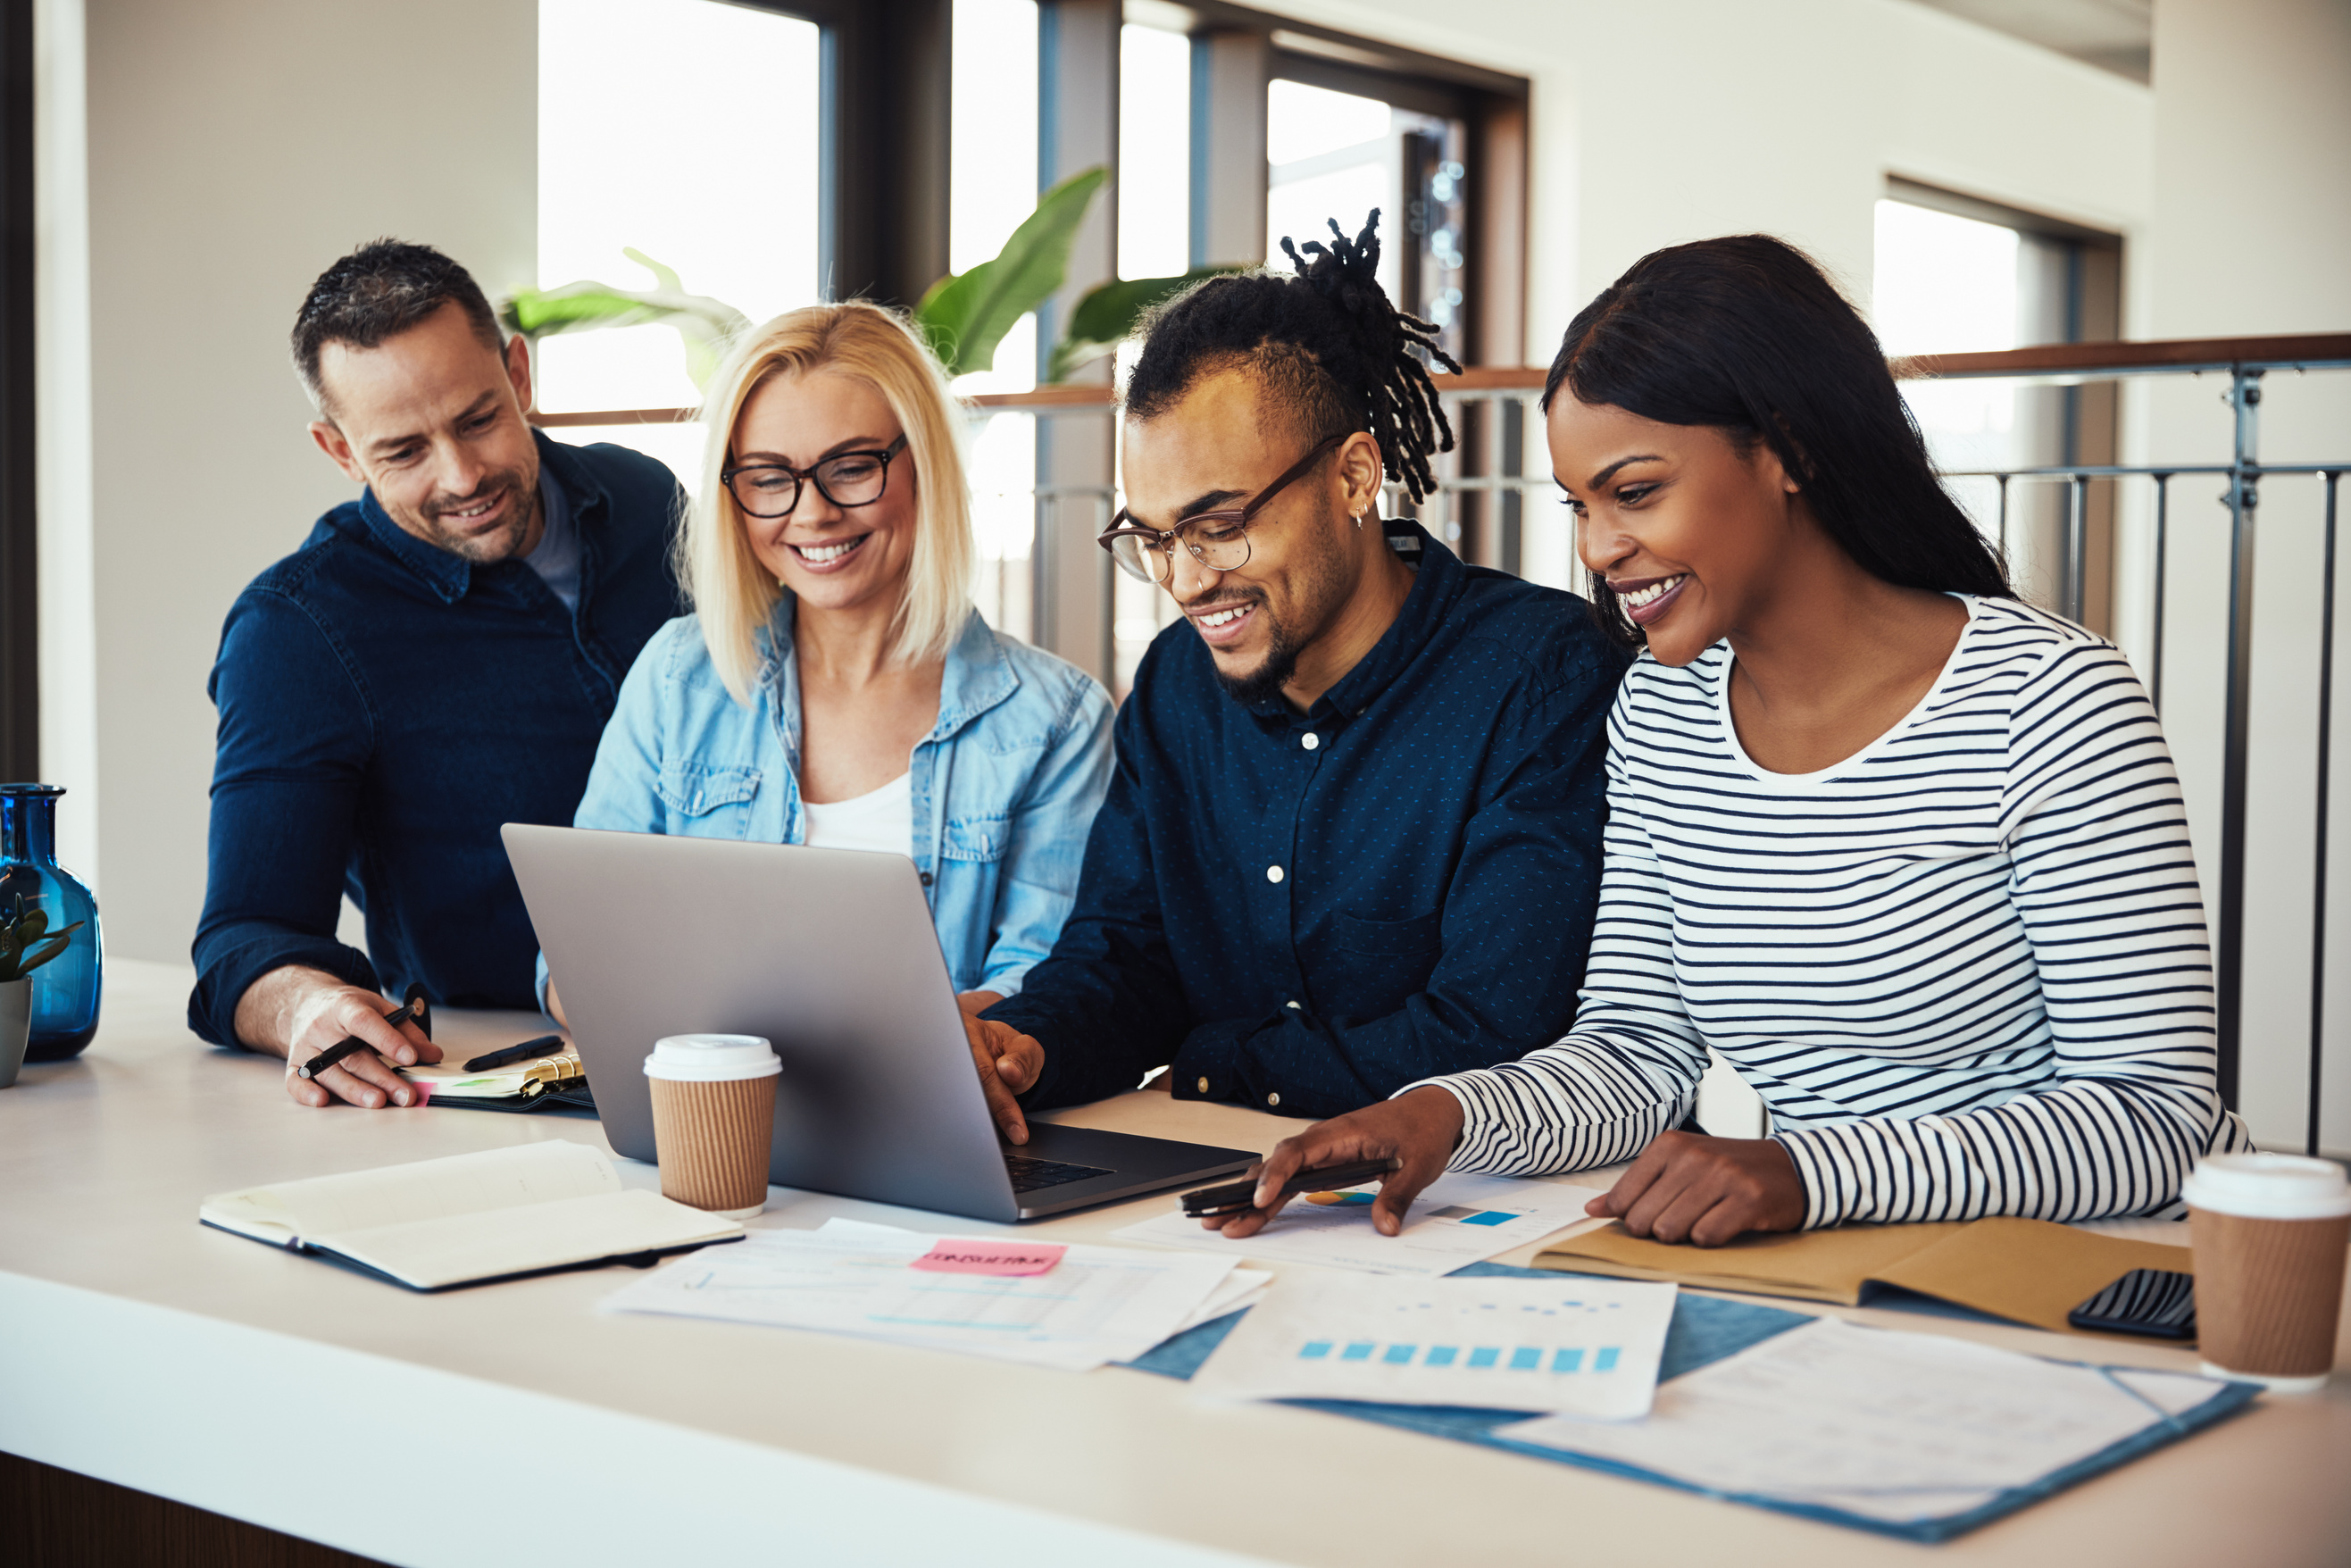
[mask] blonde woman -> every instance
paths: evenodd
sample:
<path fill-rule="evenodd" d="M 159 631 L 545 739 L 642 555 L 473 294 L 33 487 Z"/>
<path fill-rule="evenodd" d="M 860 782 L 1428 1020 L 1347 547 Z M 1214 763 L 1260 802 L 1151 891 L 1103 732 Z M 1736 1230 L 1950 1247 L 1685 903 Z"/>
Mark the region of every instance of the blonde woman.
<path fill-rule="evenodd" d="M 655 632 L 627 675 L 574 821 L 579 827 L 883 851 L 909 856 L 919 869 L 952 977 L 969 1012 L 1017 992 L 1028 969 L 1050 952 L 1072 904 L 1084 842 L 1112 768 L 1111 704 L 1100 685 L 1072 666 L 989 628 L 969 601 L 975 550 L 953 399 L 936 362 L 895 314 L 853 301 L 789 311 L 747 335 L 722 368 L 708 393 L 704 479 L 681 539 L 681 576 L 695 610 Z"/>

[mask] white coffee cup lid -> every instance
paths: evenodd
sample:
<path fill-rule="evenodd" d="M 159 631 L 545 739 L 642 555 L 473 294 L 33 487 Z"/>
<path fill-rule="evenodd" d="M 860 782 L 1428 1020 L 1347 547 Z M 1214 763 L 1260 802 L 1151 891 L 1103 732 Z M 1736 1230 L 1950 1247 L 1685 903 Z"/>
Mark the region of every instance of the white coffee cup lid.
<path fill-rule="evenodd" d="M 2183 1184 L 2182 1197 L 2189 1206 L 2214 1213 L 2262 1218 L 2312 1219 L 2351 1215 L 2351 1178 L 2333 1161 L 2284 1155 L 2249 1153 L 2203 1156 Z"/>
<path fill-rule="evenodd" d="M 660 1039 L 643 1062 L 646 1076 L 674 1082 L 726 1082 L 779 1075 L 782 1066 L 767 1039 L 753 1036 L 724 1034 L 687 1034 Z"/>

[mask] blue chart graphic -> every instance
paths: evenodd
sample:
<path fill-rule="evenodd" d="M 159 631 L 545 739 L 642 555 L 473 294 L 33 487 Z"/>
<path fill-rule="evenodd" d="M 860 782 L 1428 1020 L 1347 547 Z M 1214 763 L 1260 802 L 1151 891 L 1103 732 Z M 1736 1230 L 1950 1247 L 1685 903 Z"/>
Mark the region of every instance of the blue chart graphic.
<path fill-rule="evenodd" d="M 1468 1346 L 1465 1361 L 1462 1347 L 1438 1344 L 1424 1347 L 1416 1343 L 1393 1343 L 1383 1346 L 1373 1341 L 1339 1342 L 1319 1338 L 1303 1343 L 1296 1354 L 1301 1361 L 1325 1361 L 1335 1360 L 1358 1363 L 1375 1361 L 1388 1366 L 1417 1365 L 1433 1369 L 1461 1365 L 1473 1370 L 1503 1368 L 1516 1373 L 1547 1371 L 1555 1375 L 1573 1375 L 1585 1371 L 1585 1347 L 1499 1346 Z M 1590 1373 L 1599 1375 L 1615 1372 L 1621 1356 L 1621 1347 L 1604 1345 L 1591 1352 Z"/>

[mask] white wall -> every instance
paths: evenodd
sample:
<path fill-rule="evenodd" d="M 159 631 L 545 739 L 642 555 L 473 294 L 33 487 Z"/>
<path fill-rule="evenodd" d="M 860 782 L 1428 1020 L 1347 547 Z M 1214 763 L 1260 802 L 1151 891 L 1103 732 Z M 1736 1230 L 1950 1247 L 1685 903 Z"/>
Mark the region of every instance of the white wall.
<path fill-rule="evenodd" d="M 35 243 L 39 747 L 43 779 L 66 787 L 68 797 L 60 805 L 57 848 L 61 862 L 94 885 L 99 870 L 94 558 L 90 524 L 94 473 L 89 341 L 90 318 L 83 8 L 80 0 L 37 0 L 35 15 Z"/>
<path fill-rule="evenodd" d="M 2351 331 L 2351 0 L 2163 0 L 2155 7 L 2153 202 L 2133 323 L 2139 336 L 2178 338 Z M 2322 509 L 2316 479 L 2278 477 L 2262 485 L 2258 532 L 2241 1105 L 2264 1145 L 2299 1149 L 2305 1134 Z M 2210 905 L 2217 888 L 2227 540 L 2219 477 L 2175 480 L 2165 716 L 2185 781 Z M 2340 896 L 2351 876 L 2351 706 L 2338 699 L 2335 720 L 2327 1075 L 2322 1147 L 2351 1152 L 2351 900 Z M 2351 371 L 2270 374 L 2263 391 L 2260 456 L 2276 463 L 2351 459 Z M 2140 461 L 2227 461 L 2231 425 L 2217 377 L 2139 388 L 2131 434 Z M 2338 606 L 2338 643 L 2351 640 L 2351 601 Z M 2143 533 L 2133 566 L 2143 580 L 2147 559 Z M 2338 654 L 2338 689 L 2351 673 Z"/>
<path fill-rule="evenodd" d="M 465 263 L 491 293 L 536 277 L 537 6 L 529 0 L 242 0 L 236 5 L 87 0 L 89 404 L 95 437 L 93 499 L 76 505 L 71 453 L 56 453 L 46 487 L 44 690 L 56 702 L 60 766 L 96 770 L 64 807 L 69 829 L 84 833 L 95 802 L 100 898 L 112 951 L 131 957 L 184 958 L 201 904 L 214 715 L 204 688 L 224 615 L 237 591 L 267 563 L 298 547 L 320 512 L 354 493 L 308 440 L 308 409 L 290 370 L 286 339 L 306 287 L 320 270 L 360 242 L 385 235 L 435 244 Z M 44 390 L 70 389 L 79 342 L 46 341 Z M 50 551 L 69 567 L 78 545 L 90 574 L 86 591 L 48 577 Z M 86 639 L 73 638 L 73 592 L 87 591 Z M 95 725 L 76 747 L 72 730 L 95 691 Z M 51 37 L 76 5 L 50 0 Z M 70 240 L 43 253 L 70 265 Z M 46 594 L 54 585 L 61 614 L 49 622 Z"/>

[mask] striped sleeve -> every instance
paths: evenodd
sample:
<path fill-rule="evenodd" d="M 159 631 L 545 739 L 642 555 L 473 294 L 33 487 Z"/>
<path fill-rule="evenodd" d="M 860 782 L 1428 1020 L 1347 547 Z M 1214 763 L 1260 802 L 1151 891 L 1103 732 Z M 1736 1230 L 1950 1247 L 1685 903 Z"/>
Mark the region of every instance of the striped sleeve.
<path fill-rule="evenodd" d="M 1398 1092 L 1433 1083 L 1450 1091 L 1465 1107 L 1465 1132 L 1448 1168 L 1467 1172 L 1541 1175 L 1579 1170 L 1630 1159 L 1656 1134 L 1679 1124 L 1692 1106 L 1708 1056 L 1683 1007 L 1673 967 L 1671 900 L 1622 767 L 1627 698 L 1621 693 L 1611 718 L 1609 821 L 1604 836 L 1604 881 L 1575 1027 L 1568 1036 L 1514 1062 L 1424 1081 Z"/>
<path fill-rule="evenodd" d="M 2122 654 L 2105 643 L 2078 640 L 2059 645 L 2019 687 L 2011 712 L 2001 829 L 2011 864 L 2008 894 L 2025 931 L 2052 1037 L 2053 1082 L 1973 1109 L 1907 1117 L 1876 1116 L 1778 1130 L 1808 1191 L 1806 1226 L 2020 1216 L 2063 1221 L 2155 1211 L 2170 1204 L 2199 1152 L 2244 1143 L 2240 1124 L 2223 1113 L 2216 1091 L 2213 985 L 2205 925 L 2179 786 L 2153 708 Z"/>

